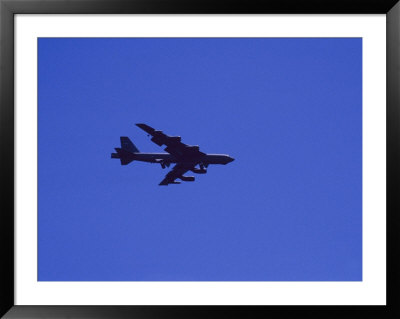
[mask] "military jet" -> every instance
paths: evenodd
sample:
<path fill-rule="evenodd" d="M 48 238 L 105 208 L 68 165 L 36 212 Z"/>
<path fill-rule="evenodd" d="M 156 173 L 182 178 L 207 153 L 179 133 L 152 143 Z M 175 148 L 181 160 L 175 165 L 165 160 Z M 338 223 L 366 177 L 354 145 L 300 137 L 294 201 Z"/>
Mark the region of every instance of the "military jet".
<path fill-rule="evenodd" d="M 135 124 L 140 128 L 146 132 L 148 136 L 152 136 L 151 141 L 160 146 L 166 145 L 165 151 L 168 153 L 141 153 L 128 137 L 120 137 L 121 144 L 121 148 L 115 148 L 116 152 L 111 154 L 111 158 L 115 158 L 120 159 L 122 165 L 126 165 L 135 160 L 140 161 L 154 163 L 159 163 L 163 169 L 170 166 L 173 163 L 177 163 L 158 185 L 180 184 L 176 179 L 183 181 L 195 181 L 195 176 L 183 176 L 188 171 L 199 174 L 206 174 L 207 168 L 210 164 L 227 164 L 235 160 L 228 155 L 222 154 L 207 154 L 200 151 L 199 146 L 192 146 L 181 143 L 181 136 L 169 136 L 158 130 L 156 130 L 145 124 Z"/>

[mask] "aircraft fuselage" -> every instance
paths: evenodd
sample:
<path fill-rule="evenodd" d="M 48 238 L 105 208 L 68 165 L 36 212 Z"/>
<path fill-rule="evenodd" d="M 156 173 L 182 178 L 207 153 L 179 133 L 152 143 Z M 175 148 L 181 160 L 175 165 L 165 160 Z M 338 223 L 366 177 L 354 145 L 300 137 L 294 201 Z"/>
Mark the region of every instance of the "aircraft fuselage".
<path fill-rule="evenodd" d="M 195 156 L 195 157 L 178 158 L 170 154 L 166 153 L 132 153 L 132 159 L 136 161 L 140 161 L 154 163 L 159 163 L 162 161 L 168 163 L 188 162 L 191 163 L 201 163 L 205 165 L 214 164 L 228 164 L 234 160 L 229 155 L 221 154 L 206 154 L 205 156 L 199 157 Z"/>

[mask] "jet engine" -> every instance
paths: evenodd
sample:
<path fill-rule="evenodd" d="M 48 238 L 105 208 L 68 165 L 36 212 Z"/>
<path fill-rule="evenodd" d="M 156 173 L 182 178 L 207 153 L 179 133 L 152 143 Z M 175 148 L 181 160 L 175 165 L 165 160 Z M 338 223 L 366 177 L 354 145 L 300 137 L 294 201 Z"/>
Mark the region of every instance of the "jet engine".
<path fill-rule="evenodd" d="M 156 136 L 155 136 L 151 138 L 151 141 L 158 145 L 158 146 L 162 146 L 164 141 Z"/>
<path fill-rule="evenodd" d="M 168 137 L 168 140 L 171 142 L 176 143 L 181 142 L 181 137 L 179 136 L 170 136 L 172 137 Z"/>
<path fill-rule="evenodd" d="M 187 146 L 187 149 L 195 151 L 199 151 L 199 146 L 195 145 L 197 146 Z"/>
<path fill-rule="evenodd" d="M 181 175 L 183 176 L 179 177 L 182 181 L 194 181 L 195 179 L 195 177 L 193 176 L 185 176 Z"/>
<path fill-rule="evenodd" d="M 156 131 L 155 130 L 154 135 L 151 139 L 151 141 L 160 146 L 163 146 L 161 145 L 165 144 L 166 140 L 171 143 L 177 143 L 181 142 L 181 138 L 180 136 L 176 136 L 166 137 L 163 135 L 162 131 Z"/>
<path fill-rule="evenodd" d="M 203 174 L 207 173 L 207 170 L 204 168 L 193 168 L 191 171 L 197 174 Z"/>

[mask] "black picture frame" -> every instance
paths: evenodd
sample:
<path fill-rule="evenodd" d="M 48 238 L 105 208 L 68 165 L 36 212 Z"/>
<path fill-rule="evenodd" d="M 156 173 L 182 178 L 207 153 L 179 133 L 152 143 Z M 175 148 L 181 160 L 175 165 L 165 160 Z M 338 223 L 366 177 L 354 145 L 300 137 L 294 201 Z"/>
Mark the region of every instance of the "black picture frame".
<path fill-rule="evenodd" d="M 224 1 L 144 0 L 22 0 L 0 0 L 1 45 L 0 58 L 1 67 L 0 86 L 0 153 L 2 194 L 1 199 L 2 207 L 0 217 L 1 268 L 0 281 L 0 314 L 6 318 L 148 318 L 183 317 L 187 318 L 216 316 L 225 317 L 236 315 L 243 317 L 271 316 L 276 317 L 313 317 L 330 316 L 344 318 L 367 315 L 377 318 L 400 318 L 398 302 L 399 274 L 399 263 L 396 257 L 396 243 L 399 243 L 399 224 L 397 215 L 399 211 L 397 195 L 399 180 L 398 172 L 400 136 L 400 76 L 399 72 L 400 40 L 400 5 L 397 0 L 312 0 Z M 61 14 L 112 14 L 129 13 L 142 14 L 146 13 L 159 14 L 263 14 L 386 14 L 387 22 L 387 155 L 387 306 L 219 306 L 37 306 L 14 306 L 14 141 L 14 14 Z"/>

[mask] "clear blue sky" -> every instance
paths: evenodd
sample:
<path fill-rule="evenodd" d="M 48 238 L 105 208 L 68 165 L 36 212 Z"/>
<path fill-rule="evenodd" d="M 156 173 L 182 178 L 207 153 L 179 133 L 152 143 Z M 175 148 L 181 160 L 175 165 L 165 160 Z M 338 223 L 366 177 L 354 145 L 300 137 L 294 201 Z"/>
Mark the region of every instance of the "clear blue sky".
<path fill-rule="evenodd" d="M 39 42 L 38 157 L 39 161 L 38 178 L 38 279 L 44 281 L 362 281 L 362 40 L 358 38 L 240 39 L 207 38 L 195 39 L 64 39 L 40 38 Z M 140 150 L 146 152 L 163 152 L 134 123 L 145 123 L 170 135 L 180 135 L 184 143 L 198 145 L 203 152 L 229 154 L 236 160 L 225 166 L 210 166 L 206 175 L 196 175 L 196 181 L 163 187 L 158 185 L 167 172 L 157 164 L 137 162 L 124 166 L 110 156 L 122 136 L 129 136 Z"/>

